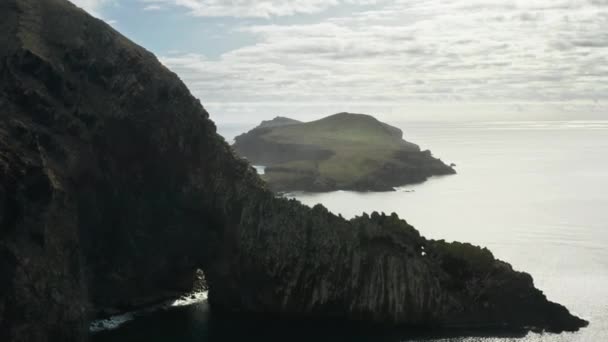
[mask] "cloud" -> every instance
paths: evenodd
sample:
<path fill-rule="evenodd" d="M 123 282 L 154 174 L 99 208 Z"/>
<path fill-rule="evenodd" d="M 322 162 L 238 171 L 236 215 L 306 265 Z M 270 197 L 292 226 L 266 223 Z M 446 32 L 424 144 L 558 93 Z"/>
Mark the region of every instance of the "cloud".
<path fill-rule="evenodd" d="M 227 52 L 213 60 L 202 54 L 175 54 L 162 58 L 163 62 L 182 76 L 193 92 L 205 101 L 230 103 L 239 102 L 254 102 L 377 103 L 439 102 L 544 103 L 608 100 L 608 35 L 608 8 L 596 2 L 548 1 L 504 1 L 478 0 L 471 2 L 430 0 L 415 2 L 397 0 L 359 11 L 302 24 L 237 24 L 232 33 L 254 36 L 256 42 Z"/>
<path fill-rule="evenodd" d="M 537 104 L 546 104 L 552 110 L 563 108 L 605 109 L 608 102 L 608 33 L 608 0 L 600 0 L 345 0 L 136 0 L 136 7 L 148 11 L 172 11 L 173 15 L 188 15 L 190 20 L 217 26 L 223 42 L 209 49 L 209 39 L 190 39 L 191 48 L 182 44 L 169 46 L 180 50 L 161 54 L 161 61 L 180 75 L 196 96 L 218 108 L 225 108 L 227 113 L 251 113 L 255 104 L 274 115 L 299 104 L 302 112 L 324 108 L 323 113 L 346 110 L 360 111 L 382 108 L 390 112 L 407 103 L 456 104 L 490 103 L 507 109 L 538 110 Z M 74 0 L 77 4 L 97 14 L 113 0 Z M 208 26 L 203 30 L 194 24 L 189 37 L 209 36 Z M 576 107 L 578 103 L 594 103 L 592 107 Z"/>
<path fill-rule="evenodd" d="M 77 6 L 83 9 L 89 13 L 97 17 L 100 17 L 100 10 L 106 5 L 113 1 L 111 0 L 69 0 Z"/>
<path fill-rule="evenodd" d="M 143 10 L 148 11 L 158 11 L 163 9 L 165 8 L 159 5 L 148 5 L 144 7 L 143 6 Z"/>
<path fill-rule="evenodd" d="M 139 0 L 148 6 L 160 5 L 173 6 L 185 8 L 190 11 L 192 15 L 204 17 L 236 17 L 259 18 L 265 18 L 285 16 L 293 16 L 299 14 L 310 14 L 322 12 L 328 9 L 342 4 L 359 5 L 369 5 L 377 3 L 382 0 L 241 0 L 237 1 L 231 0 Z"/>

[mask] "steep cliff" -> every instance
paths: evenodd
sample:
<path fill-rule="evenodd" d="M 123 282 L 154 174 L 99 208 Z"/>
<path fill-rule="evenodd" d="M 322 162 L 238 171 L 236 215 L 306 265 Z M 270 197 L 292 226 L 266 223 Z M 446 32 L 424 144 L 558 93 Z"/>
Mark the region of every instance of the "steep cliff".
<path fill-rule="evenodd" d="M 197 269 L 205 270 L 213 309 L 236 312 L 440 327 L 483 327 L 536 328 L 554 331 L 575 330 L 587 324 L 561 306 L 550 302 L 534 287 L 530 275 L 513 271 L 508 264 L 495 260 L 489 252 L 473 246 L 429 241 L 397 216 L 371 215 L 347 221 L 328 212 L 324 207 L 308 208 L 295 201 L 275 198 L 248 163 L 233 154 L 198 101 L 192 97 L 183 83 L 150 53 L 137 46 L 106 25 L 63 0 L 5 0 L 0 3 L 0 207 L 0 341 L 83 341 L 89 319 L 174 297 L 190 289 Z"/>
<path fill-rule="evenodd" d="M 430 151 L 422 151 L 419 146 L 403 139 L 403 133 L 400 129 L 381 122 L 372 116 L 363 114 L 339 113 L 311 122 L 300 122 L 280 117 L 264 122 L 255 128 L 235 138 L 234 148 L 237 153 L 256 165 L 266 166 L 263 178 L 274 191 L 309 191 L 318 192 L 340 190 L 371 191 L 393 191 L 395 187 L 424 181 L 433 176 L 454 174 L 455 170 L 433 156 Z"/>

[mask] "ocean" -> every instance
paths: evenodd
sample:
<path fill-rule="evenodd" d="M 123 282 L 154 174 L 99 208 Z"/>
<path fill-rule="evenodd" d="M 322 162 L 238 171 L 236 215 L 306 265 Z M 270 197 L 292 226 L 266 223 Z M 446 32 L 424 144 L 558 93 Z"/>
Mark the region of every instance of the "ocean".
<path fill-rule="evenodd" d="M 517 269 L 532 274 L 537 287 L 544 291 L 548 298 L 564 305 L 576 314 L 590 321 L 590 326 L 576 333 L 552 334 L 529 333 L 525 336 L 483 337 L 464 337 L 400 332 L 351 330 L 345 327 L 276 323 L 218 317 L 210 312 L 205 302 L 144 315 L 122 325 L 116 329 L 95 334 L 92 341 L 155 341 L 162 342 L 233 341 L 429 341 L 474 342 L 515 341 L 527 342 L 608 341 L 608 121 L 496 121 L 490 122 L 389 122 L 405 130 L 405 140 L 418 144 L 446 162 L 456 164 L 457 175 L 432 178 L 423 183 L 405 186 L 389 193 L 361 193 L 342 191 L 318 194 L 300 193 L 287 194 L 309 205 L 320 203 L 347 218 L 373 211 L 399 214 L 428 238 L 463 241 L 490 248 L 496 257 L 510 263 Z M 251 127 L 219 126 L 219 130 L 228 140 Z"/>

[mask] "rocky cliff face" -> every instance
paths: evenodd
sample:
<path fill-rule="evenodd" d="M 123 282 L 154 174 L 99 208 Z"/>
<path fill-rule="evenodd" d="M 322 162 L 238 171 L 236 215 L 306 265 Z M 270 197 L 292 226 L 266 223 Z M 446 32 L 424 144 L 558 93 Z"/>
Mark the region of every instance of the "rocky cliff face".
<path fill-rule="evenodd" d="M 516 272 L 478 247 L 425 240 L 416 230 L 395 216 L 373 215 L 346 221 L 320 206 L 311 209 L 293 201 L 275 198 L 248 164 L 236 157 L 219 135 L 204 109 L 175 75 L 161 65 L 154 56 L 64 0 L 7 0 L 0 2 L 0 122 L 0 341 L 85 341 L 87 323 L 91 318 L 176 296 L 190 289 L 197 269 L 205 270 L 214 309 L 224 311 L 429 326 L 536 328 L 557 331 L 577 329 L 587 324 L 559 305 L 551 303 L 533 285 L 530 275 Z"/>

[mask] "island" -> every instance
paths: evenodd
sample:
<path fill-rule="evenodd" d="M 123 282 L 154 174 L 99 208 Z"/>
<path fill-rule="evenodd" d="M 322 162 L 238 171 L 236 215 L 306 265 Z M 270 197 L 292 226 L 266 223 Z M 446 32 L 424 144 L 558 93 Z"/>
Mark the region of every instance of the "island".
<path fill-rule="evenodd" d="M 0 209 L 0 341 L 15 342 L 87 342 L 91 320 L 152 305 L 191 292 L 202 273 L 207 282 L 211 310 L 228 314 L 300 320 L 341 321 L 358 327 L 363 324 L 424 329 L 486 329 L 576 331 L 589 323 L 569 312 L 564 306 L 550 301 L 528 275 L 495 258 L 489 250 L 469 244 L 425 239 L 417 230 L 395 214 L 371 213 L 347 220 L 320 206 L 308 207 L 295 200 L 276 197 L 247 161 L 239 157 L 219 134 L 207 111 L 175 74 L 162 65 L 154 55 L 65 0 L 5 0 L 0 3 Z"/>
<path fill-rule="evenodd" d="M 395 187 L 422 182 L 433 176 L 448 175 L 456 173 L 454 169 L 433 156 L 429 150 L 422 151 L 418 145 L 404 140 L 402 130 L 382 122 L 370 115 L 346 113 L 339 113 L 311 122 L 303 122 L 283 117 L 263 122 L 252 130 L 236 137 L 233 147 L 236 152 L 253 164 L 265 167 L 263 177 L 272 190 L 279 192 L 294 191 L 324 192 L 338 190 L 371 191 L 393 191 Z"/>

